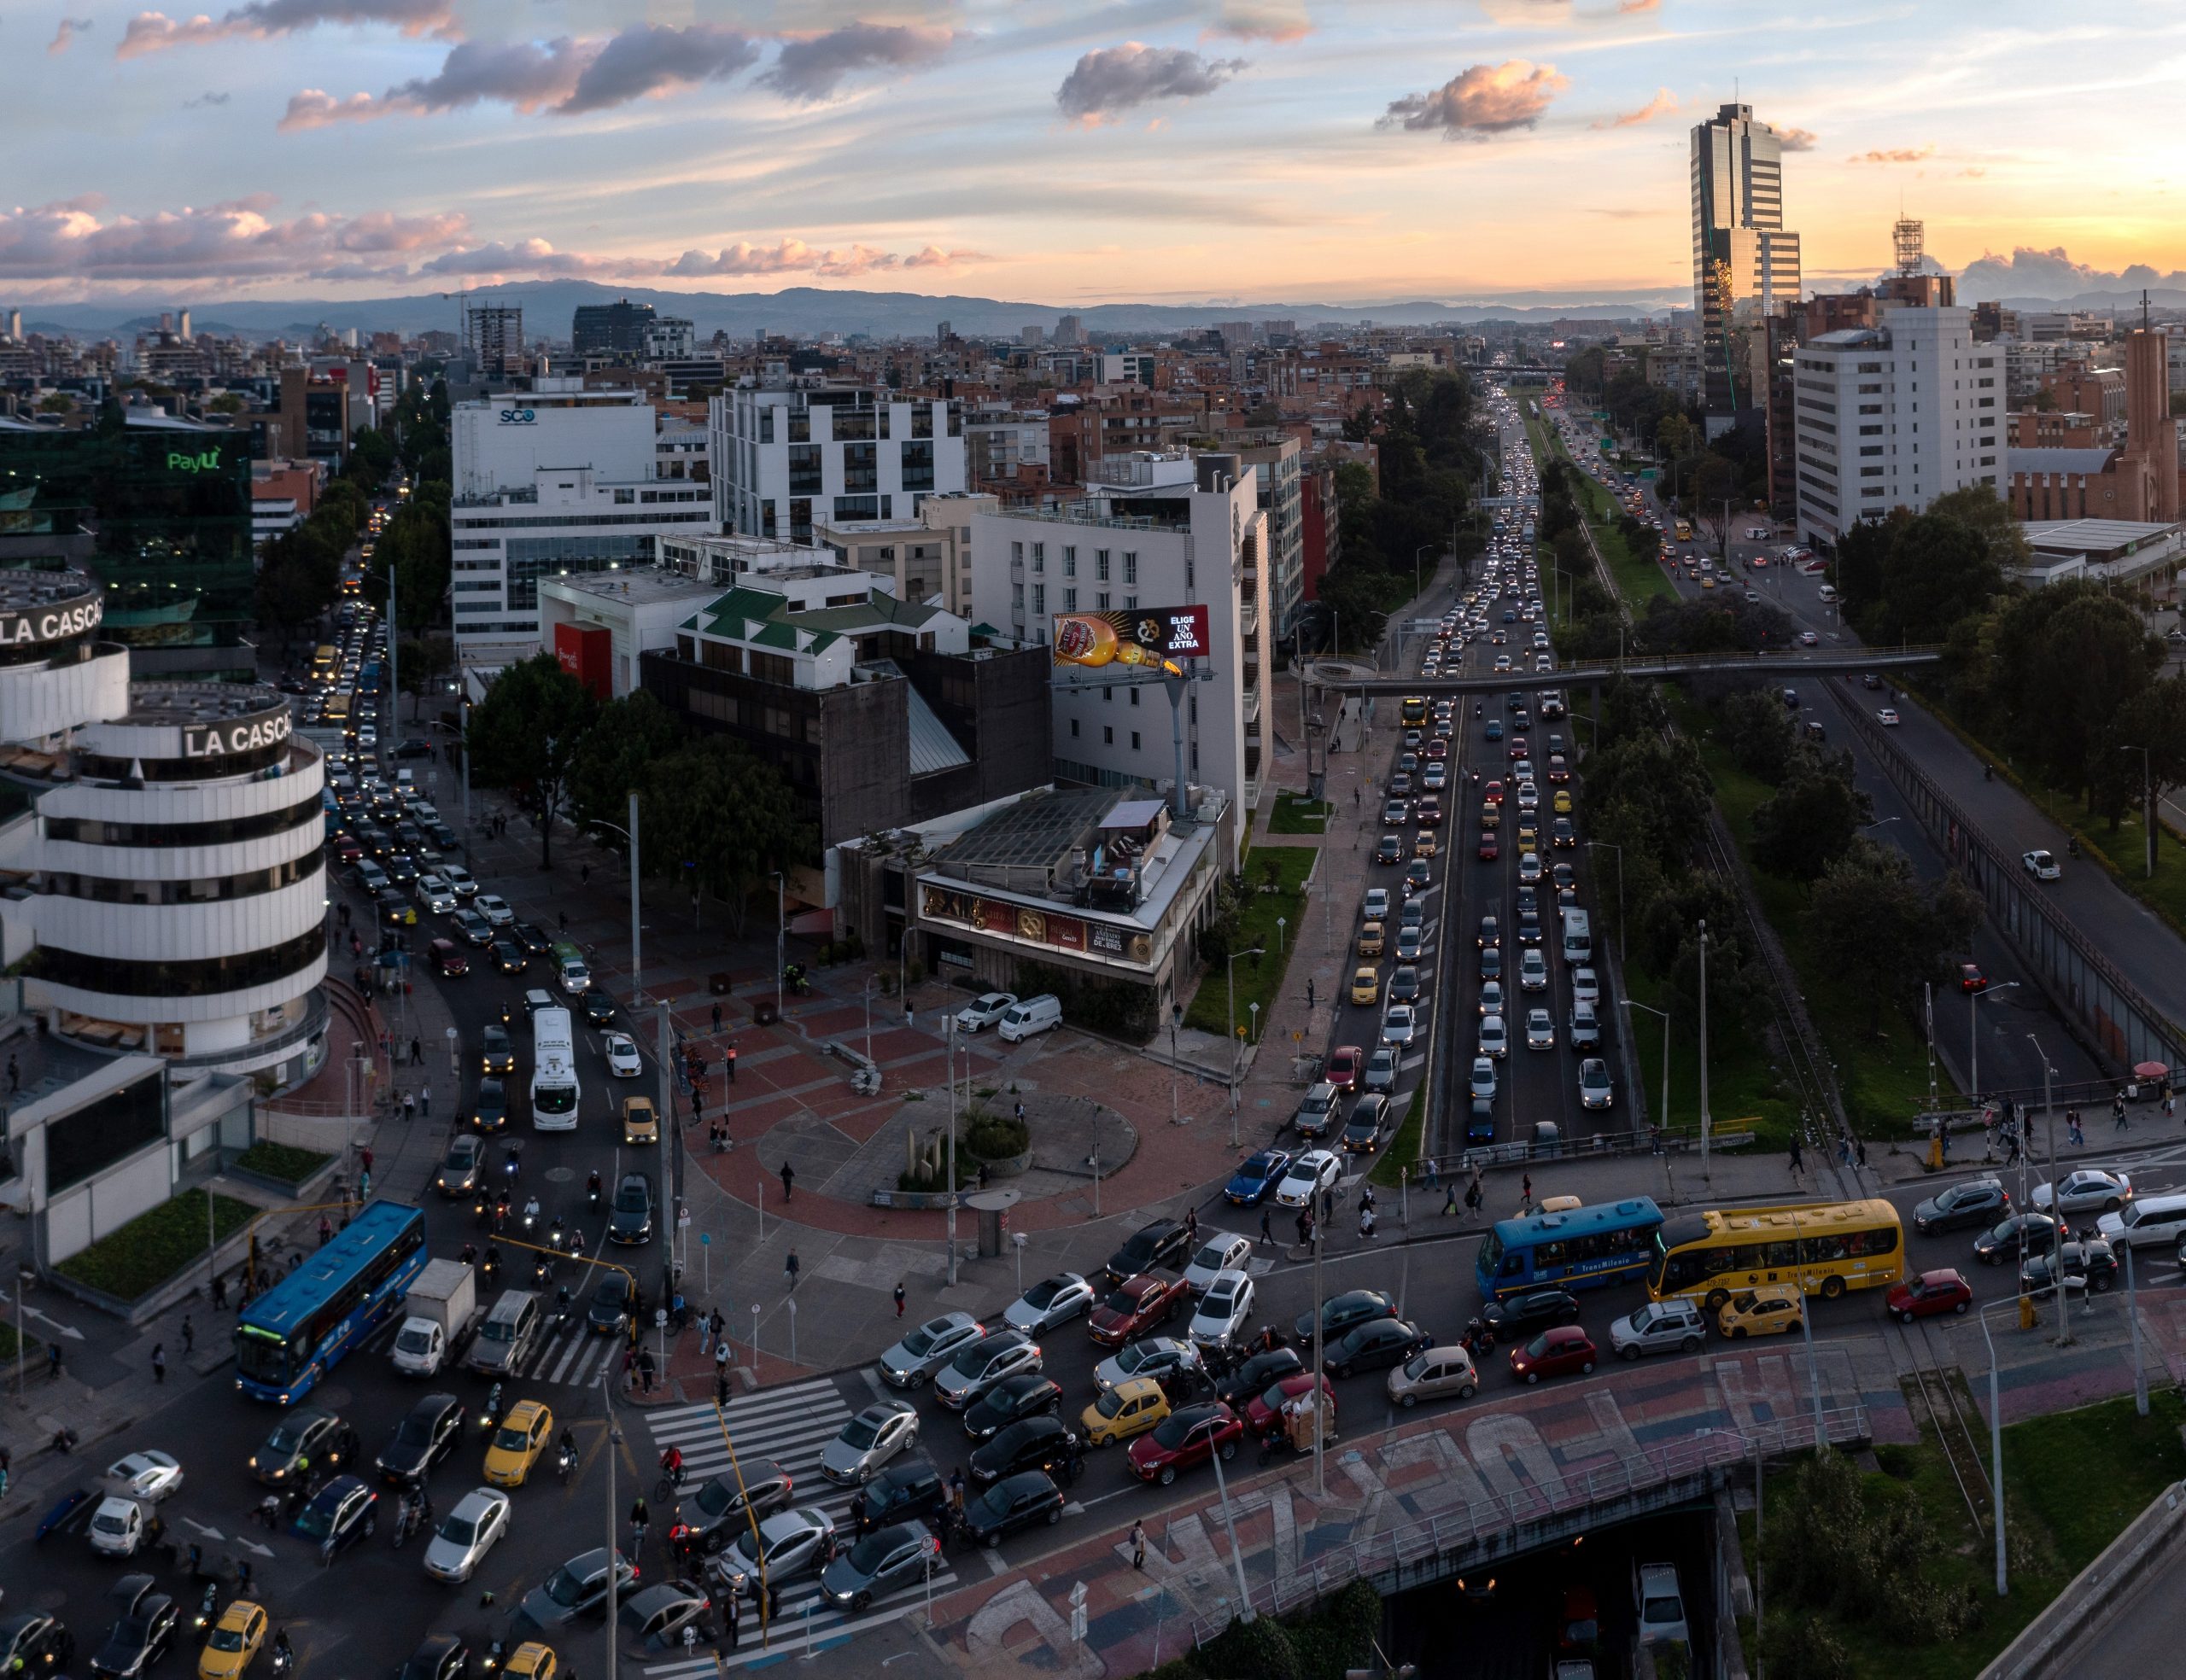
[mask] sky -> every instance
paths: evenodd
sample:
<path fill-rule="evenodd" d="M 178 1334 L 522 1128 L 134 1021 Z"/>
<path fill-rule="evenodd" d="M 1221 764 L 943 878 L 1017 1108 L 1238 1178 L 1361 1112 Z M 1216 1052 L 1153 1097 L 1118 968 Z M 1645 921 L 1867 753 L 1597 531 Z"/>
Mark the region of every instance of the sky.
<path fill-rule="evenodd" d="M 2074 9 L 1998 0 L 1977 7 L 1845 0 L 1827 9 L 1732 0 L 1181 0 L 1104 4 L 1043 0 L 256 0 L 162 11 L 97 0 L 0 0 L 0 88 L 10 158 L 0 203 L 0 301 L 377 297 L 552 277 L 731 293 L 811 285 L 970 295 L 1056 303 L 1633 298 L 1690 292 L 1688 128 L 1735 97 L 1791 136 L 1786 220 L 1801 232 L 1809 286 L 1879 272 L 1900 208 L 1926 221 L 1930 254 L 1954 271 L 1985 257 L 2029 294 L 2184 280 L 2186 5 Z"/>

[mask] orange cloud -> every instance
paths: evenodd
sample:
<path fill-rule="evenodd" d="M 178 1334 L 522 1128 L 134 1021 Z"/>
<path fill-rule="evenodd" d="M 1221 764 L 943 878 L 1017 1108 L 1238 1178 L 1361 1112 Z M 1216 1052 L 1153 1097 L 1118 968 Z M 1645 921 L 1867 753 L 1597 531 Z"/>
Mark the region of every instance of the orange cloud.
<path fill-rule="evenodd" d="M 1932 144 L 1916 149 L 1879 149 L 1850 155 L 1848 160 L 1856 163 L 1869 163 L 1885 165 L 1918 163 L 1933 155 L 1936 149 Z"/>
<path fill-rule="evenodd" d="M 1676 114 L 1681 102 L 1668 88 L 1660 88 L 1654 97 L 1645 106 L 1632 112 L 1617 114 L 1612 118 L 1598 120 L 1590 125 L 1596 130 L 1644 125 L 1659 117 Z"/>

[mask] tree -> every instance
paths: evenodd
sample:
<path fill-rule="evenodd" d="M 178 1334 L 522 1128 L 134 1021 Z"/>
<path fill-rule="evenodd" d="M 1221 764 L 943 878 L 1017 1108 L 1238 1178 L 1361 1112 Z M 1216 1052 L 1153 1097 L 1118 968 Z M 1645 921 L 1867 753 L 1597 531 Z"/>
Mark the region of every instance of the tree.
<path fill-rule="evenodd" d="M 1667 868 L 1681 863 L 1694 850 L 1710 810 L 1712 789 L 1695 747 L 1686 737 L 1635 734 L 1589 755 L 1586 766 L 1588 805 L 1603 818 L 1621 808 L 1627 812 L 1647 852 Z"/>
<path fill-rule="evenodd" d="M 2075 579 L 2016 598 L 1997 614 L 1984 691 L 2006 744 L 2032 758 L 2049 781 L 2090 797 L 2115 768 L 2106 761 L 2117 715 L 2148 687 L 2164 662 L 2163 643 L 2148 633 L 2138 612 L 2090 581 Z"/>
<path fill-rule="evenodd" d="M 1980 899 L 1954 875 L 1931 890 L 1918 880 L 1904 853 L 1862 837 L 1831 863 L 1812 889 L 1806 923 L 1821 969 L 1850 981 L 1868 1003 L 1868 1031 L 1879 1031 L 1885 1004 L 1909 1006 L 1923 982 L 1943 979 L 1950 954 L 1964 949 L 1981 917 Z"/>
<path fill-rule="evenodd" d="M 1991 558 L 2005 568 L 2026 564 L 2032 552 L 2022 528 L 2007 505 L 1990 485 L 1977 482 L 1938 497 L 1926 510 L 1932 515 L 1955 519 L 1979 533 L 1985 540 Z"/>
<path fill-rule="evenodd" d="M 400 640 L 398 665 L 404 691 L 412 696 L 412 719 L 418 717 L 419 699 L 443 690 L 448 677 L 455 671 L 457 663 L 452 639 L 446 636 L 405 637 Z"/>
<path fill-rule="evenodd" d="M 1869 800 L 1854 784 L 1851 756 L 1847 751 L 1823 761 L 1802 754 L 1797 768 L 1772 796 L 1754 808 L 1751 820 L 1754 862 L 1763 871 L 1792 880 L 1812 881 L 1847 849 L 1872 812 Z"/>
<path fill-rule="evenodd" d="M 232 415 L 244 412 L 248 406 L 246 400 L 237 392 L 224 391 L 213 397 L 207 405 L 209 411 L 225 415 Z"/>
<path fill-rule="evenodd" d="M 1931 513 L 1914 516 L 1894 532 L 1884 573 L 1881 600 L 1862 633 L 1875 642 L 1942 643 L 1961 617 L 1982 611 L 2003 589 L 2002 572 L 1984 534 L 1952 516 Z"/>
<path fill-rule="evenodd" d="M 330 554 L 324 544 L 305 534 L 308 526 L 278 536 L 268 543 L 260 562 L 255 586 L 255 615 L 259 622 L 280 628 L 285 641 L 299 629 L 315 624 L 325 610 L 339 582 L 338 551 Z"/>
<path fill-rule="evenodd" d="M 2126 781 L 2126 804 L 2139 805 L 2145 791 L 2159 806 L 2167 790 L 2186 785 L 2186 677 L 2170 676 L 2152 683 L 2119 707 L 2112 720 L 2104 744 L 2110 750 L 2104 757 Z M 2148 749 L 2145 766 L 2140 749 Z"/>
<path fill-rule="evenodd" d="M 1716 704 L 1715 732 L 1740 770 L 1774 787 L 1782 784 L 1791 773 L 1797 738 L 1790 713 L 1772 691 L 1749 686 L 1726 696 Z"/>
<path fill-rule="evenodd" d="M 1386 625 L 1388 608 L 1385 604 L 1392 581 L 1387 574 L 1350 563 L 1347 551 L 1346 561 L 1323 575 L 1317 586 L 1318 598 L 1336 614 L 1337 635 L 1348 630 L 1354 647 L 1370 646 L 1378 640 Z"/>
<path fill-rule="evenodd" d="M 817 852 L 817 835 L 803 816 L 786 779 L 726 736 L 706 736 L 654 762 L 641 796 L 641 822 L 646 849 L 677 868 L 687 863 L 696 887 L 728 903 L 740 934 L 750 894 L 777 871 Z"/>
<path fill-rule="evenodd" d="M 562 669 L 554 654 L 544 653 L 506 668 L 471 711 L 465 742 L 475 783 L 511 790 L 538 821 L 541 843 L 541 868 L 550 867 L 553 822 L 565 813 L 565 791 L 571 767 L 599 705 L 576 679 Z"/>
<path fill-rule="evenodd" d="M 626 826 L 628 793 L 645 788 L 656 764 L 674 755 L 686 743 L 687 732 L 681 720 L 648 691 L 639 690 L 605 704 L 584 737 L 571 767 L 570 803 L 574 820 L 581 826 L 604 820 Z M 659 855 L 641 846 L 657 861 Z"/>
<path fill-rule="evenodd" d="M 1862 519 L 1853 523 L 1838 540 L 1831 575 L 1846 621 L 1866 633 L 1871 617 L 1880 604 L 1891 545 L 1897 528 L 1910 516 L 1900 511 L 1881 521 Z"/>

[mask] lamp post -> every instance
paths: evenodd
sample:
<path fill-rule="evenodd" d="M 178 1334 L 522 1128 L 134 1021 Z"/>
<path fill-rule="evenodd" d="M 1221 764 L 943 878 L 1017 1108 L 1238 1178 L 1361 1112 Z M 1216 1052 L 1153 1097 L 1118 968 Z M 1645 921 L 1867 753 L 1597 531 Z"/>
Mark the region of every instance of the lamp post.
<path fill-rule="evenodd" d="M 1171 1090 L 1172 1124 L 1179 1123 L 1178 1080 L 1179 1054 L 1178 1039 L 1183 1010 L 1182 1003 L 1172 1001 L 1170 1027 L 1172 1042 Z"/>
<path fill-rule="evenodd" d="M 954 1044 L 956 1024 L 954 1014 L 944 1014 L 944 1045 L 949 1089 L 947 1159 L 946 1238 L 948 1245 L 947 1281 L 954 1288 L 958 1280 L 957 1226 L 956 1217 L 959 1199 L 956 1173 L 956 1089 L 954 1078 Z"/>
<path fill-rule="evenodd" d="M 2051 1081 L 2054 1070 L 2035 1034 L 2026 1034 L 2043 1059 L 2046 1139 L 2053 1196 L 2052 1218 L 2055 1227 L 2050 1253 L 2050 1264 L 2054 1275 L 2059 1324 L 2057 1346 L 2069 1346 L 2072 1340 L 2070 1330 L 2061 1248 L 2070 1231 L 2057 1200 L 2059 1182 L 2056 1168 L 2054 1121 Z"/>
<path fill-rule="evenodd" d="M 1435 548 L 1435 544 L 1430 543 L 1418 546 L 1415 552 L 1415 604 L 1423 590 L 1420 564 L 1421 556 Z"/>
<path fill-rule="evenodd" d="M 1970 1079 L 1973 1088 L 1971 1094 L 1977 1105 L 1981 1101 L 1979 1076 L 1978 1006 L 1984 1000 L 2017 988 L 2020 983 L 2012 982 L 1997 984 L 1979 991 L 1969 993 Z"/>
<path fill-rule="evenodd" d="M 1264 948 L 1253 948 L 1248 951 L 1230 953 L 1225 961 L 1228 1033 L 1232 1050 L 1232 1064 L 1229 1081 L 1229 1102 L 1232 1147 L 1236 1146 L 1238 1138 L 1237 1096 L 1242 1057 L 1238 1044 L 1235 1018 L 1234 964 L 1239 956 L 1260 956 L 1265 954 Z"/>
<path fill-rule="evenodd" d="M 1706 977 L 1707 936 L 1704 918 L 1698 923 L 1699 970 L 1698 1000 L 1699 1012 L 1699 1126 L 1703 1181 L 1709 1181 L 1711 1123 L 1709 1105 L 1708 1048 L 1708 996 Z"/>
<path fill-rule="evenodd" d="M 1657 1119 L 1658 1128 L 1666 1132 L 1668 1124 L 1670 1052 L 1670 1017 L 1668 1011 L 1625 998 L 1619 1000 L 1623 1006 L 1640 1009 L 1658 1015 L 1663 1021 L 1663 1039 L 1661 1102 Z"/>
<path fill-rule="evenodd" d="M 616 1485 L 615 1468 L 623 1438 L 613 1411 L 610 1374 L 614 1368 L 611 1360 L 602 1372 L 599 1384 L 607 1436 L 605 1456 L 607 1467 L 605 1479 L 607 1575 L 606 1622 L 611 1633 L 606 1643 L 606 1671 L 609 1680 L 617 1680 L 617 1641 L 612 1632 L 616 1626 L 618 1586 L 615 1565 L 619 1554 L 617 1543 Z"/>
<path fill-rule="evenodd" d="M 631 942 L 631 989 L 633 1004 L 642 1002 L 641 971 L 640 876 L 640 872 L 639 795 L 634 788 L 628 792 L 628 826 L 625 828 L 607 821 L 597 821 L 592 825 L 622 835 L 629 845 L 630 938 Z"/>
<path fill-rule="evenodd" d="M 778 887 L 777 973 L 777 1021 L 784 1013 L 784 977 L 786 971 L 786 878 L 784 872 L 779 870 L 773 872 Z"/>
<path fill-rule="evenodd" d="M 1616 855 L 1617 862 L 1619 923 L 1619 962 L 1621 970 L 1625 961 L 1625 901 L 1622 861 L 1622 849 L 1620 844 L 1590 840 L 1586 843 L 1589 849 L 1610 849 Z"/>
<path fill-rule="evenodd" d="M 1801 1299 L 1801 1329 L 1809 1364 L 1812 1404 L 1815 1416 L 1815 1452 L 1818 1458 L 1829 1445 L 1824 1417 L 1818 1370 L 1811 1333 L 1810 1314 L 1805 1297 L 1804 1279 L 1804 1258 L 1802 1254 L 1799 1269 Z M 1795 1244 L 1802 1240 L 1797 1211 L 1795 1207 L 1791 1213 Z"/>
<path fill-rule="evenodd" d="M 1987 1319 L 1990 1312 L 2005 1305 L 2017 1306 L 2016 1300 L 1993 1302 L 1976 1311 L 1989 1355 L 1989 1405 L 1991 1441 L 1992 1517 L 1994 1528 L 1996 1589 L 1998 1597 L 2008 1595 L 1999 1395 L 1998 1363 Z"/>
<path fill-rule="evenodd" d="M 2143 794 L 2142 812 L 2145 836 L 2145 878 L 2153 879 L 2156 863 L 2156 815 L 2153 796 L 2149 751 L 2146 746 L 2120 745 L 2118 750 L 2122 752 L 2140 752 L 2143 761 Z"/>

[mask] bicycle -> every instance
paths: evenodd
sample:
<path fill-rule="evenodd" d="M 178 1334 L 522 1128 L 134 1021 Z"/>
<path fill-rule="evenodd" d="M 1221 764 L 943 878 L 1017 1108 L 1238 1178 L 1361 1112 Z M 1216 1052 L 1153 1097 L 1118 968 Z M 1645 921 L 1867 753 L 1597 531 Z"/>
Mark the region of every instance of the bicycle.
<path fill-rule="evenodd" d="M 680 1472 L 673 1473 L 663 1473 L 656 1484 L 654 1496 L 657 1501 L 669 1501 L 683 1485 L 686 1473 Z"/>

